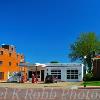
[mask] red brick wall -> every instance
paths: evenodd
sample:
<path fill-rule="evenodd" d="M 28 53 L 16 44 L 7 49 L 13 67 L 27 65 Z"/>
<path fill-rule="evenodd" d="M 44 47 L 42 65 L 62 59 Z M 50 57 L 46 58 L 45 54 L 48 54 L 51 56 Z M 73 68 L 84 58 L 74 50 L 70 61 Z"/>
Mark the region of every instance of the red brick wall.
<path fill-rule="evenodd" d="M 95 59 L 93 62 L 93 74 L 95 78 L 100 79 L 100 59 Z"/>

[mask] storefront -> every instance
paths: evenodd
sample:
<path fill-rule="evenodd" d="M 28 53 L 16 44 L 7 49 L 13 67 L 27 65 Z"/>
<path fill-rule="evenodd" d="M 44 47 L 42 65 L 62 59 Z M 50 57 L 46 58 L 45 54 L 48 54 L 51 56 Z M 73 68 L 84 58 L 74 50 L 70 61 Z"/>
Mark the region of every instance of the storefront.
<path fill-rule="evenodd" d="M 38 81 L 44 81 L 45 77 L 44 78 L 45 74 L 45 65 L 43 64 L 29 64 L 27 65 L 28 69 L 27 71 L 28 75 L 28 80 L 31 81 L 32 79 L 32 75 L 33 73 L 36 79 L 37 77 Z"/>
<path fill-rule="evenodd" d="M 44 81 L 46 76 L 48 75 L 52 75 L 55 79 L 56 77 L 58 81 L 72 81 L 70 82 L 82 81 L 83 79 L 83 64 L 77 63 L 49 63 L 47 64 L 41 64 L 35 65 L 37 64 L 32 65 L 28 65 L 28 78 L 31 82 L 32 76 L 32 72 L 38 79 L 38 81 Z"/>

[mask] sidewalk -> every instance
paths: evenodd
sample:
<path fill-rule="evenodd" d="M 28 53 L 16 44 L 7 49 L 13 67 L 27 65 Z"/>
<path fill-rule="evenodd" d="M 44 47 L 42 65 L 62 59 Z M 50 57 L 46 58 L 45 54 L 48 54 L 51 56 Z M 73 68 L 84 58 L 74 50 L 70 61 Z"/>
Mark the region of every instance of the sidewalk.
<path fill-rule="evenodd" d="M 100 89 L 100 86 L 85 86 L 87 87 L 82 86 L 78 86 L 78 89 Z"/>
<path fill-rule="evenodd" d="M 60 82 L 56 83 L 48 83 L 50 84 L 42 83 L 0 83 L 0 87 L 4 87 L 17 88 L 66 88 L 64 89 L 71 88 L 75 88 L 81 84 L 80 82 Z"/>

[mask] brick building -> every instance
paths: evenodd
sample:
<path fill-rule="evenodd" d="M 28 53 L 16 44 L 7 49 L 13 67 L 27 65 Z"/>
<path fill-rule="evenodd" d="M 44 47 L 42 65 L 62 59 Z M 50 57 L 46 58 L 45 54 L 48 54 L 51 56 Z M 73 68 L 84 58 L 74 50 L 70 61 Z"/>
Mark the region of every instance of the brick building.
<path fill-rule="evenodd" d="M 96 56 L 93 60 L 93 74 L 95 78 L 100 80 L 100 55 Z"/>
<path fill-rule="evenodd" d="M 23 69 L 23 68 L 19 66 L 20 62 L 24 62 L 24 55 L 17 53 L 14 46 L 10 45 L 2 45 L 0 48 L 0 81 L 7 81 L 12 74 L 12 73 L 17 72 L 24 71 L 22 70 L 26 71 L 26 69 Z"/>

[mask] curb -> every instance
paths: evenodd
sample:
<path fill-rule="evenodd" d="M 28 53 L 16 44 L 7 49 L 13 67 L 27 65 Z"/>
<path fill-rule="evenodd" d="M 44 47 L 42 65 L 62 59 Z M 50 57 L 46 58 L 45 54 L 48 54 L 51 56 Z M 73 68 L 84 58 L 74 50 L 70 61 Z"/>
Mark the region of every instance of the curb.
<path fill-rule="evenodd" d="M 91 87 L 93 86 L 89 87 L 88 86 L 86 87 L 78 87 L 78 89 L 100 89 L 100 87 Z"/>

